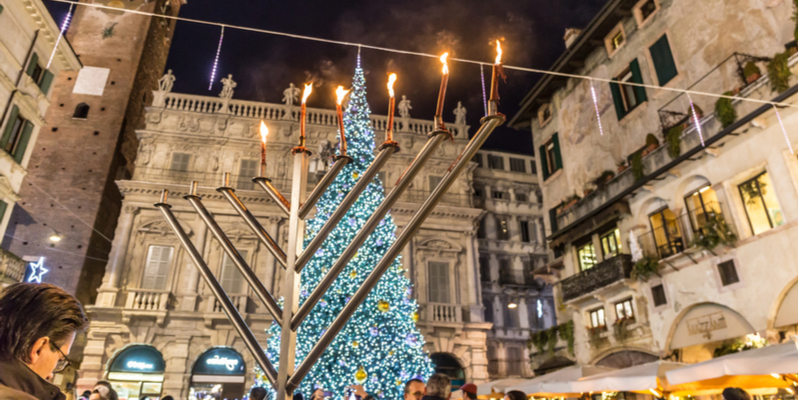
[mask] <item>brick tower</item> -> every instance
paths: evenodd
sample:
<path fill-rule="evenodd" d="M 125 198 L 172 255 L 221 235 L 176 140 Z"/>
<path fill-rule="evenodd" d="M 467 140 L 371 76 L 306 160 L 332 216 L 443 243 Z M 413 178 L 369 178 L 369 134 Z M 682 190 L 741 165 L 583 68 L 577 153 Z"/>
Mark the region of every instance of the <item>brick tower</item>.
<path fill-rule="evenodd" d="M 54 83 L 51 105 L 45 117 L 47 123 L 41 130 L 29 163 L 29 171 L 20 191 L 20 200 L 14 208 L 2 247 L 22 257 L 45 256 L 45 267 L 51 270 L 42 281 L 57 285 L 76 295 L 84 305 L 93 304 L 102 279 L 120 209 L 121 198 L 114 181 L 131 177 L 138 145 L 135 130 L 143 126 L 145 104 L 149 104 L 165 65 L 175 25 L 174 20 L 85 6 L 77 6 L 67 37 L 84 67 L 81 71 L 60 73 Z M 183 0 L 111 0 L 95 0 L 94 4 L 176 16 Z M 57 243 L 49 239 L 54 234 L 63 238 Z"/>

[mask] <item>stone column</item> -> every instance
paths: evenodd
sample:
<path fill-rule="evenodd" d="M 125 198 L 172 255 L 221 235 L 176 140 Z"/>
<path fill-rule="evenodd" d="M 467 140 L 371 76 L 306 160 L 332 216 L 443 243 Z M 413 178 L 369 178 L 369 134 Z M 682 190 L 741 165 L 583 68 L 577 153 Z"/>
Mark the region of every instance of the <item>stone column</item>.
<path fill-rule="evenodd" d="M 195 311 L 198 299 L 200 275 L 199 271 L 194 263 L 188 256 L 185 262 L 185 277 L 183 280 L 184 284 L 179 288 L 180 298 L 180 310 L 185 311 Z M 208 229 L 198 216 L 192 228 L 196 233 L 193 241 L 199 253 L 206 259 L 205 249 L 206 245 L 206 237 Z"/>
<path fill-rule="evenodd" d="M 477 259 L 478 255 L 476 251 L 476 238 L 474 230 L 464 231 L 464 238 L 466 246 L 467 285 L 468 289 L 469 319 L 470 322 L 478 322 L 482 320 L 482 302 L 480 294 L 480 289 L 478 275 L 478 264 Z"/>
<path fill-rule="evenodd" d="M 516 241 L 521 241 L 519 222 L 519 217 L 516 215 L 509 215 L 508 220 L 509 240 Z"/>
<path fill-rule="evenodd" d="M 484 224 L 486 231 L 486 238 L 491 239 L 497 239 L 497 222 L 494 214 L 490 213 L 486 213 L 484 217 Z"/>
<path fill-rule="evenodd" d="M 170 395 L 176 398 L 188 398 L 188 388 L 185 384 L 191 371 L 187 371 L 187 365 L 192 365 L 188 363 L 190 338 L 186 338 L 180 337 L 169 343 L 162 351 L 166 365 L 162 390 L 162 396 Z"/>
<path fill-rule="evenodd" d="M 123 207 L 115 232 L 112 244 L 112 253 L 106 266 L 106 270 L 101 287 L 98 290 L 98 296 L 95 304 L 100 307 L 114 307 L 119 289 L 120 280 L 123 273 L 124 263 L 127 252 L 128 243 L 132 229 L 134 217 L 138 210 L 138 207 L 128 205 Z"/>

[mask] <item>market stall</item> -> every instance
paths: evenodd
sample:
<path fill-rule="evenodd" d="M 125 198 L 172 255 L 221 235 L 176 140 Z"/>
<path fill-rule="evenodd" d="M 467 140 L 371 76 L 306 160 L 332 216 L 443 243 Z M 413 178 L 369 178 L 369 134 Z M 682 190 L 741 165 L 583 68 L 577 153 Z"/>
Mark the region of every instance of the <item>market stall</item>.
<path fill-rule="evenodd" d="M 572 383 L 582 378 L 613 371 L 613 368 L 599 366 L 585 365 L 576 365 L 558 370 L 554 372 L 537 377 L 507 388 L 508 391 L 513 390 L 519 390 L 531 396 L 542 397 L 580 397 L 580 393 L 574 393 L 572 390 Z"/>

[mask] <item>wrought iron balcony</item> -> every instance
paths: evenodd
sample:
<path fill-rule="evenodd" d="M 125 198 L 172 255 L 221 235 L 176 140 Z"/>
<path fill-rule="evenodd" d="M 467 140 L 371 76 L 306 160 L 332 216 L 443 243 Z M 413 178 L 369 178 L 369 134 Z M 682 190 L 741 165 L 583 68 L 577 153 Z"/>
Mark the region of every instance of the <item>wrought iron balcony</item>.
<path fill-rule="evenodd" d="M 523 271 L 519 274 L 517 271 L 509 270 L 500 270 L 500 279 L 499 283 L 502 285 L 507 285 L 530 286 L 536 284 L 533 273 L 530 271 Z"/>
<path fill-rule="evenodd" d="M 562 280 L 560 283 L 563 296 L 563 301 L 568 301 L 576 298 L 582 295 L 610 285 L 621 280 L 630 278 L 633 265 L 631 255 L 625 254 L 620 254 L 618 256 L 605 260 L 586 270 Z"/>

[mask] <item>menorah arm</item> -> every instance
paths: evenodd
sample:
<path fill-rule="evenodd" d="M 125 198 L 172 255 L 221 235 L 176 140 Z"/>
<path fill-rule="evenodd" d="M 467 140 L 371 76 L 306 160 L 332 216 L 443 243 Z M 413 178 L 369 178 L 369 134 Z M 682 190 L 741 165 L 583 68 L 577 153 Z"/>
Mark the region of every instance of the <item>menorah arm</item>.
<path fill-rule="evenodd" d="M 455 181 L 494 129 L 506 120 L 500 113 L 486 117 L 482 120 L 483 124 L 447 172 L 438 185 L 426 199 L 399 235 L 393 244 L 376 265 L 365 281 L 354 294 L 306 357 L 295 370 L 286 384 L 286 393 L 291 393 L 297 388 L 316 362 L 322 355 L 380 279 L 385 272 L 419 229 L 449 188 Z"/>
<path fill-rule="evenodd" d="M 188 195 L 183 197 L 191 203 L 209 229 L 216 238 L 224 250 L 240 271 L 248 284 L 265 307 L 272 315 L 276 323 L 280 324 L 282 316 L 282 310 L 276 301 L 255 274 L 230 241 L 202 203 L 200 197 L 193 195 Z"/>
<path fill-rule="evenodd" d="M 235 194 L 235 189 L 228 187 L 221 187 L 216 190 L 223 194 L 228 201 L 245 221 L 249 227 L 276 259 L 285 270 L 286 266 L 286 255 L 275 240 L 274 240 Z"/>
<path fill-rule="evenodd" d="M 290 205 L 288 200 L 275 188 L 270 179 L 263 177 L 257 177 L 252 179 L 252 181 L 260 186 L 272 199 L 285 214 L 289 216 L 289 209 Z"/>
<path fill-rule="evenodd" d="M 291 329 L 296 330 L 302 322 L 316 305 L 358 250 L 391 209 L 419 172 L 429 160 L 442 141 L 450 135 L 447 131 L 438 130 L 430 133 L 428 141 L 405 171 L 396 184 L 377 208 L 336 261 L 317 286 L 310 294 L 292 318 Z"/>
<path fill-rule="evenodd" d="M 316 186 L 306 200 L 300 207 L 299 212 L 299 218 L 305 219 L 308 214 L 317 202 L 344 167 L 346 165 L 352 162 L 352 158 L 348 156 L 337 155 L 335 162 L 325 174 L 320 182 Z"/>
<path fill-rule="evenodd" d="M 277 372 L 269 360 L 255 337 L 217 280 L 213 275 L 209 268 L 176 219 L 168 204 L 161 202 L 155 204 L 179 239 L 215 297 L 221 305 L 223 310 L 248 349 L 254 357 L 256 362 L 262 370 L 273 387 L 277 387 Z"/>
<path fill-rule="evenodd" d="M 398 144 L 384 144 L 380 152 L 339 205 L 319 231 L 298 257 L 294 265 L 295 271 L 299 273 L 323 243 L 329 234 L 346 214 L 367 186 L 387 162 L 390 156 L 399 150 Z"/>

